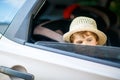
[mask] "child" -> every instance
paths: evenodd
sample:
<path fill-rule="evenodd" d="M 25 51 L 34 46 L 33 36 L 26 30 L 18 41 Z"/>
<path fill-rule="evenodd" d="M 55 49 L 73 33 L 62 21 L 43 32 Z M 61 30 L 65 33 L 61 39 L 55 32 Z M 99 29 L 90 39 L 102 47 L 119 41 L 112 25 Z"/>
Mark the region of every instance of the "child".
<path fill-rule="evenodd" d="M 86 45 L 94 45 L 92 46 L 99 45 L 104 45 L 106 42 L 107 38 L 105 34 L 101 31 L 97 29 L 97 25 L 95 20 L 91 18 L 82 16 L 83 17 L 76 17 L 71 23 L 69 31 L 63 35 L 63 40 L 66 42 L 77 44 Z"/>

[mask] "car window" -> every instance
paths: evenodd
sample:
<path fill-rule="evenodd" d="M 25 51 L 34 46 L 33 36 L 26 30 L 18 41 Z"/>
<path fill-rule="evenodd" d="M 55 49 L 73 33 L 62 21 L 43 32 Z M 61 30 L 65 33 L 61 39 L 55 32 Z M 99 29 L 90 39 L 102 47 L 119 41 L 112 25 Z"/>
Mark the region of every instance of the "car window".
<path fill-rule="evenodd" d="M 0 0 L 0 32 L 2 35 L 7 28 L 11 22 L 13 18 L 14 18 L 17 12 L 21 7 L 24 3 L 26 1 L 24 0 Z"/>
<path fill-rule="evenodd" d="M 34 17 L 32 26 L 33 32 L 29 41 L 30 43 L 34 43 L 36 45 L 26 44 L 27 45 L 50 51 L 51 51 L 62 54 L 78 58 L 81 58 L 87 60 L 101 63 L 109 65 L 114 66 L 120 67 L 120 47 L 119 49 L 120 44 L 119 29 L 111 29 L 114 27 L 119 27 L 120 25 L 119 25 L 116 23 L 120 21 L 117 20 L 117 15 L 107 7 L 106 6 L 106 4 L 102 5 L 101 6 L 97 5 L 98 0 L 93 0 L 93 2 L 89 3 L 92 5 L 88 5 L 89 2 L 86 2 L 90 0 L 82 0 L 77 1 L 78 4 L 82 5 L 80 14 L 87 16 L 91 16 L 95 18 L 97 22 L 99 27 L 103 32 L 107 30 L 105 28 L 109 29 L 108 28 L 109 27 L 105 27 L 110 25 L 109 30 L 106 32 L 105 33 L 107 34 L 108 38 L 108 40 L 105 46 L 87 46 L 77 45 L 69 43 L 61 43 L 54 40 L 47 36 L 42 34 L 43 35 L 38 34 L 34 34 L 34 29 L 38 26 L 47 28 L 53 31 L 62 30 L 64 34 L 65 33 L 69 30 L 69 26 L 71 22 L 72 21 L 68 19 L 64 19 L 63 14 L 63 13 L 66 8 L 67 7 L 72 4 L 75 4 L 77 2 L 67 2 L 62 0 L 61 2 L 59 2 L 59 0 L 54 2 L 54 0 L 46 0 L 45 4 L 42 7 L 38 12 L 36 16 Z M 114 20 L 112 19 L 110 15 L 114 15 Z M 40 32 L 44 32 L 45 31 L 39 30 Z M 100 7 L 102 6 L 106 7 L 106 8 Z M 51 33 L 47 32 L 45 33 L 49 34 Z M 62 2 L 62 1 L 63 1 L 63 5 Z M 87 8 L 86 6 L 87 4 Z M 43 47 L 44 46 L 46 47 Z"/>
<path fill-rule="evenodd" d="M 69 1 L 71 2 L 65 1 L 63 2 L 64 4 L 63 3 L 62 5 L 62 0 L 60 4 L 59 1 L 52 2 L 51 0 L 46 0 L 46 2 L 43 6 L 38 12 L 38 13 L 35 18 L 34 16 L 32 27 L 33 25 L 33 32 L 35 32 L 36 27 L 41 24 L 42 24 L 42 26 L 50 29 L 54 31 L 60 30 L 64 33 L 63 34 L 67 32 L 69 30 L 70 22 L 71 24 L 71 19 L 65 19 L 64 17 L 65 15 L 63 14 L 69 15 L 69 11 L 68 9 L 68 13 L 65 13 L 64 12 L 66 9 L 67 8 L 73 4 L 79 4 L 81 6 L 79 12 L 75 10 L 75 15 L 80 16 L 86 16 L 91 17 L 96 20 L 98 29 L 105 33 L 107 36 L 107 40 L 106 45 L 111 46 L 115 46 L 120 47 L 120 32 L 119 25 L 120 27 L 119 22 L 120 22 L 118 18 L 119 15 L 110 9 L 109 7 L 112 7 L 110 6 L 111 5 L 107 6 L 107 3 L 111 4 L 112 4 L 112 0 L 110 3 L 109 2 L 109 1 L 103 5 L 98 5 L 98 3 L 103 3 L 98 1 L 102 1 L 100 0 L 92 0 L 92 2 L 91 2 L 88 0 L 82 1 L 84 0 L 79 0 L 72 3 L 71 0 Z M 32 36 L 31 42 L 42 41 L 54 41 L 52 40 L 47 37 L 42 35 L 36 34 L 33 33 Z M 90 3 L 88 6 L 89 1 Z M 112 17 L 113 15 L 114 19 Z M 117 0 L 113 0 L 115 1 Z"/>

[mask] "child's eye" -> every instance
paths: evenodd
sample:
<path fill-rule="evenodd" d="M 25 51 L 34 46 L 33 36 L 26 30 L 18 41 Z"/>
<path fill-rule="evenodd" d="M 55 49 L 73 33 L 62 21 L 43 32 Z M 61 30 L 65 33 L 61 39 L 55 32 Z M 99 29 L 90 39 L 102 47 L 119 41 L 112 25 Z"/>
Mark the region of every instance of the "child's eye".
<path fill-rule="evenodd" d="M 91 42 L 93 40 L 90 38 L 86 40 L 89 42 Z"/>
<path fill-rule="evenodd" d="M 82 44 L 83 42 L 84 41 L 79 41 L 76 43 Z"/>

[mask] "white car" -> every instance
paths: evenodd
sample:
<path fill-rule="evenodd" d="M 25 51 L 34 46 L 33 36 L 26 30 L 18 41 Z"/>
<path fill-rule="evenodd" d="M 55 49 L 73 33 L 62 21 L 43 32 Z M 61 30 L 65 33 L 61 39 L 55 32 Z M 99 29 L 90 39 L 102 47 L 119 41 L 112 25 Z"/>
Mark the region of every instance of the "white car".
<path fill-rule="evenodd" d="M 56 20 L 61 19 L 61 10 L 63 9 L 63 5 L 54 5 L 57 3 L 61 4 L 65 4 L 68 3 L 67 5 L 73 2 L 75 0 L 57 0 L 59 1 L 51 0 L 1 0 L 0 3 L 0 80 L 18 80 L 22 79 L 27 80 L 120 80 L 120 47 L 116 46 L 86 46 L 78 45 L 67 43 L 62 43 L 52 40 L 39 40 L 40 38 L 35 39 L 35 35 L 31 34 L 33 33 L 33 26 L 35 26 L 38 20 Z M 56 9 L 54 12 L 55 7 Z M 48 32 L 45 33 L 49 34 Z M 59 7 L 60 10 L 58 10 Z M 38 22 L 39 23 L 43 21 Z M 44 38 L 43 36 L 42 39 Z"/>

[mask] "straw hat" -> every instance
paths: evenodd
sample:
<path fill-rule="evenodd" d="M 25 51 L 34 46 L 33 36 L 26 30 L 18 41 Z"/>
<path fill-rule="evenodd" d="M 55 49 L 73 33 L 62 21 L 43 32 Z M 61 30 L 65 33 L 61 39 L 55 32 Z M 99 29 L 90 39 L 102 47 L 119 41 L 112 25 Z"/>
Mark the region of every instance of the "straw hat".
<path fill-rule="evenodd" d="M 73 33 L 81 31 L 89 31 L 95 33 L 98 37 L 99 38 L 98 45 L 104 45 L 106 42 L 107 38 L 105 34 L 101 31 L 97 29 L 97 25 L 95 20 L 91 18 L 82 16 L 83 17 L 77 17 L 71 22 L 69 31 L 63 35 L 63 40 L 67 42 L 70 42 L 70 37 Z"/>

